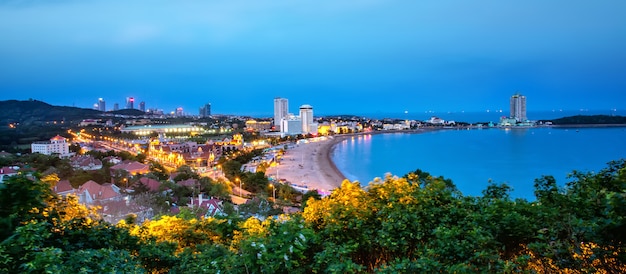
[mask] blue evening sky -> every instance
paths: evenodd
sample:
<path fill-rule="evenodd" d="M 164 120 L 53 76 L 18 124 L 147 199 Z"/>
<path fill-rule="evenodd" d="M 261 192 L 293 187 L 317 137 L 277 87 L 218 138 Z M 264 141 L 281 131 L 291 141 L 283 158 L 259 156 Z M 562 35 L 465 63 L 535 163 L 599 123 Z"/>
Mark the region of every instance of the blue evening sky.
<path fill-rule="evenodd" d="M 182 106 L 187 113 L 196 114 L 203 103 L 211 102 L 214 113 L 271 116 L 274 96 L 289 98 L 291 112 L 296 112 L 299 105 L 311 104 L 317 114 L 396 112 L 507 110 L 509 97 L 517 91 L 527 96 L 529 110 L 574 109 L 626 109 L 626 0 L 581 1 L 577 0 L 472 1 L 460 0 L 407 1 L 385 0 L 308 0 L 224 1 L 106 0 L 83 1 L 73 0 L 0 0 L 0 100 L 33 98 L 53 104 L 90 108 L 102 96 L 110 109 L 116 101 L 123 108 L 125 97 L 134 97 L 137 103 L 145 100 L 147 108 L 159 108 L 167 112 Z"/>

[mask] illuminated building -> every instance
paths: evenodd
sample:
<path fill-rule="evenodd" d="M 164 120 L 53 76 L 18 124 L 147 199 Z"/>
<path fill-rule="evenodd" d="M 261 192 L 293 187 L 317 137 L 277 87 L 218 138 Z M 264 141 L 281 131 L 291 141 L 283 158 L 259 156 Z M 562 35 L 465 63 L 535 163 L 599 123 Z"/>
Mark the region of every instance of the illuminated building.
<path fill-rule="evenodd" d="M 132 97 L 128 97 L 126 103 L 126 109 L 133 109 L 134 107 L 134 98 Z"/>
<path fill-rule="evenodd" d="M 64 137 L 57 135 L 48 141 L 36 142 L 31 144 L 32 153 L 38 153 L 48 155 L 54 154 L 58 154 L 62 156 L 66 156 L 69 155 L 69 145 Z"/>
<path fill-rule="evenodd" d="M 202 119 L 203 118 L 211 116 L 211 105 L 212 104 L 208 103 L 201 107 L 200 107 L 199 111 L 199 115 Z"/>
<path fill-rule="evenodd" d="M 300 115 L 302 131 L 303 134 L 307 134 L 309 133 L 313 134 L 317 134 L 317 123 L 313 123 L 313 107 L 310 105 L 305 105 L 307 104 L 300 106 Z"/>
<path fill-rule="evenodd" d="M 301 134 L 302 132 L 302 122 L 299 116 L 289 115 L 287 116 L 282 118 L 281 123 L 281 132 L 290 135 Z"/>
<path fill-rule="evenodd" d="M 145 103 L 143 100 L 141 103 L 140 101 L 139 108 L 140 110 L 144 112 L 146 111 Z"/>
<path fill-rule="evenodd" d="M 268 121 L 263 121 L 249 120 L 245 122 L 246 128 L 246 130 L 249 131 L 267 131 L 271 129 L 271 123 Z"/>
<path fill-rule="evenodd" d="M 195 126 L 187 125 L 145 125 L 143 126 L 129 126 L 121 128 L 121 132 L 126 133 L 131 133 L 137 135 L 149 135 L 154 133 L 161 134 L 161 133 L 168 134 L 185 134 L 189 133 L 190 134 L 195 133 L 200 134 L 206 132 L 203 128 Z"/>
<path fill-rule="evenodd" d="M 282 127 L 282 120 L 286 117 L 288 116 L 288 99 L 277 97 L 274 100 L 274 126 L 276 127 L 280 127 L 278 128 L 281 132 L 285 132 L 284 131 Z"/>
<path fill-rule="evenodd" d="M 104 98 L 99 98 L 98 101 L 97 105 L 97 109 L 100 111 L 106 111 L 106 107 L 105 102 L 103 99 Z"/>
<path fill-rule="evenodd" d="M 510 98 L 510 117 L 514 119 L 519 122 L 523 122 L 527 120 L 526 111 L 526 97 L 517 93 Z"/>

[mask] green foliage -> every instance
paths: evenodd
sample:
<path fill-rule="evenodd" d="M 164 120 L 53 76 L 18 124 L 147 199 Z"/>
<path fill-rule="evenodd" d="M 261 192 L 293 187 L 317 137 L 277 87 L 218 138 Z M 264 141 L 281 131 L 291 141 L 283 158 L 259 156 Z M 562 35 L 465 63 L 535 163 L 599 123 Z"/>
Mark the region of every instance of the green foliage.
<path fill-rule="evenodd" d="M 307 202 L 310 199 L 316 200 L 320 200 L 322 198 L 320 194 L 319 194 L 317 190 L 310 190 L 303 194 L 302 199 L 302 204 L 301 208 L 303 209 L 306 208 Z"/>
<path fill-rule="evenodd" d="M 388 176 L 364 189 L 356 182 L 345 181 L 327 197 L 319 199 L 314 193 L 308 193 L 304 212 L 288 216 L 272 217 L 262 221 L 253 217 L 245 220 L 236 215 L 223 218 L 198 218 L 193 210 L 182 210 L 178 216 L 165 216 L 139 224 L 130 219 L 115 226 L 100 221 L 99 217 L 77 203 L 74 197 L 60 198 L 50 193 L 50 183 L 57 181 L 53 175 L 41 179 L 17 176 L 0 185 L 0 219 L 3 236 L 0 246 L 0 272 L 15 273 L 27 272 L 78 273 L 98 272 L 141 273 L 353 273 L 371 272 L 392 273 L 465 273 L 469 272 L 506 273 L 516 272 L 545 273 L 577 272 L 624 273 L 626 269 L 626 160 L 610 162 L 606 168 L 596 173 L 573 172 L 568 183 L 560 188 L 553 177 L 546 176 L 535 180 L 536 202 L 509 198 L 509 186 L 492 184 L 485 189 L 481 197 L 465 197 L 446 179 L 418 170 L 402 178 Z M 251 203 L 238 206 L 241 215 L 277 216 L 280 212 L 272 203 L 257 196 Z M 207 178 L 200 178 L 199 185 L 205 192 L 218 184 Z"/>
<path fill-rule="evenodd" d="M 190 179 L 199 179 L 199 175 L 191 169 L 191 167 L 187 165 L 181 165 L 176 171 L 177 174 L 173 180 L 176 182 L 182 181 Z"/>
<path fill-rule="evenodd" d="M 47 200 L 51 199 L 53 194 L 48 185 L 42 182 L 30 179 L 23 175 L 10 176 L 9 178 L 0 185 L 0 225 L 0 240 L 4 239 L 13 233 L 13 230 L 20 224 L 35 219 L 39 217 L 39 213 L 43 211 L 46 206 Z"/>

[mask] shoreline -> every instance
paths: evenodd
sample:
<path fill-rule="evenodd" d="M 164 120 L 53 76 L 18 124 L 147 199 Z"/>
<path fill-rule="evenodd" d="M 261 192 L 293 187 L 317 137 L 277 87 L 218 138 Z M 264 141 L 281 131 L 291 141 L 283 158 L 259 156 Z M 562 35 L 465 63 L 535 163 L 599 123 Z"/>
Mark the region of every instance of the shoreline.
<path fill-rule="evenodd" d="M 408 131 L 386 131 L 364 132 L 331 136 L 319 141 L 311 141 L 307 143 L 290 145 L 283 157 L 278 166 L 269 168 L 266 172 L 266 176 L 275 176 L 282 180 L 287 181 L 291 186 L 300 191 L 304 192 L 315 189 L 323 196 L 330 194 L 333 189 L 340 187 L 344 180 L 350 180 L 339 169 L 332 158 L 336 145 L 354 136 L 367 135 L 392 134 L 418 134 L 432 131 L 441 130 L 428 128 Z"/>

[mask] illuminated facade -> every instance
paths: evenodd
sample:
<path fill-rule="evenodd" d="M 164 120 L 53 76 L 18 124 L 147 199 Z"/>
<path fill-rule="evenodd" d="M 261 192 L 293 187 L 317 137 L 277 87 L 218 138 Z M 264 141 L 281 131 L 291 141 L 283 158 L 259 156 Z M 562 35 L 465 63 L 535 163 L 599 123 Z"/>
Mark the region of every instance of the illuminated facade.
<path fill-rule="evenodd" d="M 281 132 L 290 135 L 301 134 L 302 132 L 302 122 L 299 116 L 289 115 L 287 116 L 282 118 L 281 123 Z"/>
<path fill-rule="evenodd" d="M 132 133 L 136 135 L 149 135 L 153 133 L 166 133 L 164 134 L 171 133 L 197 133 L 199 134 L 205 132 L 203 128 L 195 126 L 187 125 L 147 125 L 143 126 L 130 126 L 119 129 L 124 133 Z"/>
<path fill-rule="evenodd" d="M 518 122 L 523 122 L 527 120 L 526 109 L 526 97 L 517 93 L 510 98 L 510 117 L 514 119 Z"/>
<path fill-rule="evenodd" d="M 106 106 L 105 102 L 103 98 L 99 98 L 98 101 L 97 105 L 97 109 L 100 111 L 106 111 Z"/>
<path fill-rule="evenodd" d="M 303 134 L 307 134 L 309 133 L 313 134 L 317 134 L 317 123 L 314 123 L 313 116 L 313 107 L 310 105 L 302 105 L 300 108 L 300 115 L 302 131 Z"/>
<path fill-rule="evenodd" d="M 32 153 L 38 153 L 48 155 L 54 154 L 58 154 L 62 156 L 66 156 L 69 155 L 69 145 L 64 137 L 58 135 L 47 141 L 31 143 L 31 147 Z"/>
<path fill-rule="evenodd" d="M 134 107 L 134 98 L 132 97 L 128 97 L 126 103 L 126 109 L 133 109 Z"/>

